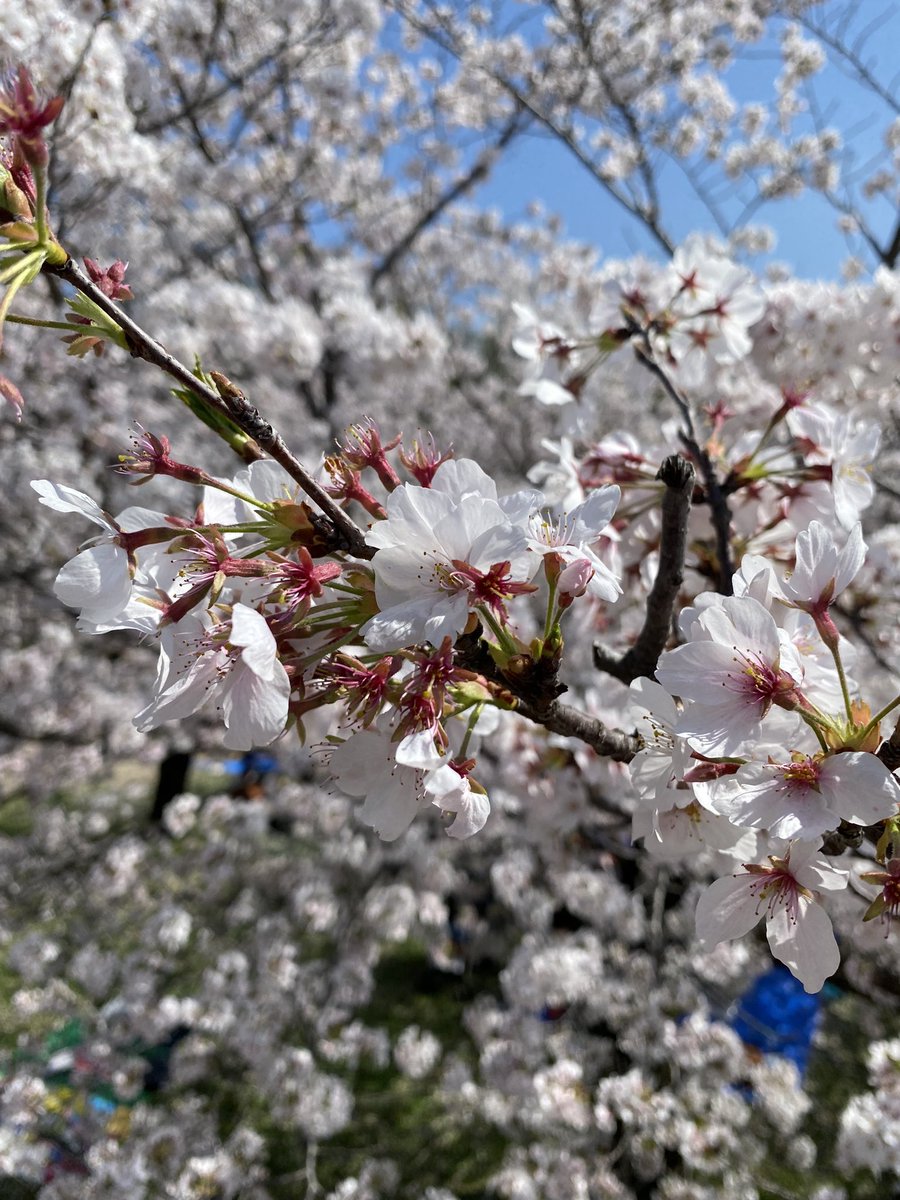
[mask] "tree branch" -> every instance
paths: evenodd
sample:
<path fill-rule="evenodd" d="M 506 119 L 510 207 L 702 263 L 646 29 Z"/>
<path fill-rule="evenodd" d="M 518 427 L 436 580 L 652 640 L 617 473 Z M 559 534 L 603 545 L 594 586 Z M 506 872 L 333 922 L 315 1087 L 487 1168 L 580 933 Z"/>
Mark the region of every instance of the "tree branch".
<path fill-rule="evenodd" d="M 640 340 L 633 343 L 637 358 L 660 382 L 669 396 L 675 403 L 685 422 L 685 429 L 681 434 L 682 441 L 698 466 L 703 482 L 716 538 L 716 548 L 718 564 L 718 581 L 717 590 L 724 595 L 731 595 L 733 591 L 732 577 L 734 569 L 731 555 L 730 538 L 731 514 L 726 495 L 721 486 L 713 463 L 708 452 L 698 443 L 689 406 L 655 358 L 647 331 L 635 325 L 633 330 L 640 334 Z"/>
<path fill-rule="evenodd" d="M 530 114 L 526 120 L 522 111 L 518 106 L 511 119 L 506 123 L 498 139 L 480 154 L 468 172 L 462 176 L 430 205 L 407 232 L 370 271 L 369 284 L 374 289 L 384 276 L 388 275 L 396 265 L 410 250 L 417 239 L 449 206 L 479 183 L 487 178 L 497 158 L 518 133 L 527 126 Z"/>
<path fill-rule="evenodd" d="M 662 501 L 662 520 L 657 574 L 648 597 L 644 624 L 633 646 L 619 659 L 597 642 L 593 648 L 594 664 L 601 670 L 627 684 L 639 676 L 652 676 L 671 632 L 674 606 L 683 581 L 688 522 L 695 479 L 695 472 L 690 462 L 677 454 L 664 459 L 657 476 L 666 486 Z"/>
<path fill-rule="evenodd" d="M 900 720 L 898 720 L 890 737 L 884 741 L 877 752 L 877 756 L 891 772 L 896 771 L 900 766 Z"/>
<path fill-rule="evenodd" d="M 480 64 L 479 69 L 506 91 L 519 107 L 527 112 L 556 139 L 560 141 L 591 175 L 597 184 L 632 216 L 641 221 L 662 249 L 670 256 L 674 253 L 674 244 L 661 226 L 650 201 L 646 206 L 622 193 L 601 171 L 579 144 L 574 132 L 557 123 L 553 117 L 542 111 L 515 81 Z M 441 32 L 423 20 L 417 19 L 402 5 L 393 0 L 391 6 L 411 27 L 462 63 L 465 59 L 464 51 L 453 42 L 451 30 L 444 27 Z"/>
<path fill-rule="evenodd" d="M 798 13 L 792 17 L 832 50 L 838 58 L 843 59 L 849 66 L 859 82 L 868 88 L 876 95 L 895 113 L 900 113 L 900 102 L 874 75 L 853 47 L 845 44 L 828 30 L 809 17 Z"/>
<path fill-rule="evenodd" d="M 328 517 L 345 542 L 340 548 L 358 557 L 372 559 L 376 551 L 365 543 L 363 532 L 316 482 L 290 450 L 280 435 L 274 428 L 247 399 L 241 391 L 219 372 L 210 372 L 230 417 L 264 450 L 281 465 Z"/>
<path fill-rule="evenodd" d="M 230 419 L 252 440 L 251 451 L 256 459 L 261 457 L 263 449 L 282 466 L 324 513 L 341 536 L 344 549 L 358 557 L 370 559 L 375 551 L 365 543 L 363 532 L 319 485 L 289 450 L 278 433 L 224 376 L 220 376 L 227 396 L 211 388 L 146 332 L 96 286 L 73 260 L 69 259 L 62 267 L 43 268 L 78 289 L 118 324 L 124 334 L 132 355 L 154 365 L 194 393 L 212 410 Z"/>
<path fill-rule="evenodd" d="M 635 734 L 627 734 L 619 730 L 611 730 L 600 721 L 572 707 L 555 700 L 544 708 L 520 699 L 515 711 L 554 733 L 579 739 L 594 750 L 599 755 L 620 762 L 630 762 L 642 747 L 641 739 Z"/>

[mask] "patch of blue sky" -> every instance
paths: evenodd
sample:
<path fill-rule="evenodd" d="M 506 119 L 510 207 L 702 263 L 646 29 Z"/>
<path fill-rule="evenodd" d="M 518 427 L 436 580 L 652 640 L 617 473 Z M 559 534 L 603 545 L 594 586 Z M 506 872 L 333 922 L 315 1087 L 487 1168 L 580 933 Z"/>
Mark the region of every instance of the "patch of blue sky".
<path fill-rule="evenodd" d="M 890 160 L 883 133 L 900 111 L 900 102 L 878 96 L 860 76 L 867 71 L 889 97 L 898 82 L 892 77 L 891 47 L 900 44 L 900 8 L 884 6 L 880 0 L 862 0 L 851 7 L 829 2 L 811 8 L 812 19 L 838 35 L 851 51 L 849 58 L 829 47 L 827 66 L 799 91 L 809 110 L 797 118 L 791 132 L 812 132 L 818 127 L 837 126 L 845 141 L 839 157 L 850 186 L 841 185 L 836 198 L 853 206 L 882 247 L 890 242 L 897 217 L 896 197 L 881 194 L 866 198 L 853 184 Z M 563 235 L 595 247 L 602 258 L 618 258 L 640 253 L 660 259 L 664 253 L 646 226 L 623 209 L 561 141 L 545 133 L 530 132 L 514 140 L 500 158 L 488 179 L 467 196 L 472 205 L 498 210 L 506 219 L 524 218 L 532 201 L 561 218 Z M 770 200 L 752 208 L 751 222 L 771 227 L 775 236 L 774 249 L 754 260 L 757 269 L 780 262 L 794 275 L 809 278 L 836 278 L 849 255 L 857 256 L 870 270 L 878 261 L 862 235 L 849 235 L 838 227 L 839 211 L 820 193 L 807 189 L 798 196 Z M 675 243 L 697 230 L 716 234 L 738 221 L 754 194 L 748 184 L 730 186 L 720 171 L 712 186 L 720 219 L 718 223 L 679 164 L 656 152 L 653 161 L 657 170 L 664 228 Z M 788 22 L 774 20 L 764 40 L 741 48 L 723 78 L 738 103 L 760 103 L 770 112 L 773 132 L 777 131 L 775 81 L 780 69 L 779 39 Z M 533 45 L 540 36 L 539 8 L 508 2 L 500 6 L 520 35 Z M 383 42 L 407 59 L 436 58 L 453 71 L 452 61 L 426 41 L 414 52 L 405 46 L 396 21 L 386 23 Z M 455 170 L 462 175 L 485 143 L 469 134 L 459 136 L 460 161 Z M 391 150 L 389 164 L 398 173 L 411 161 L 415 135 Z M 850 14 L 843 27 L 837 29 L 837 12 Z M 715 165 L 704 173 L 712 181 L 718 169 Z M 455 172 L 441 172 L 449 182 Z"/>

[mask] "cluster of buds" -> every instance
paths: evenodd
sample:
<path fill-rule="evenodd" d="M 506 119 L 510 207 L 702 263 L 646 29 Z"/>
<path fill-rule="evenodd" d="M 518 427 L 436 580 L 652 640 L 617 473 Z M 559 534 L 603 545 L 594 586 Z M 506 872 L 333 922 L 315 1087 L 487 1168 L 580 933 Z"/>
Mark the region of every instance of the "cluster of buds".
<path fill-rule="evenodd" d="M 21 66 L 16 73 L 7 77 L 0 86 L 0 138 L 3 144 L 0 154 L 0 235 L 7 243 L 0 248 L 0 283 L 7 287 L 0 305 L 0 334 L 15 295 L 34 280 L 45 265 L 61 266 L 69 257 L 52 235 L 47 222 L 46 204 L 48 151 L 44 130 L 58 117 L 64 102 L 58 97 L 42 103 L 26 69 Z"/>

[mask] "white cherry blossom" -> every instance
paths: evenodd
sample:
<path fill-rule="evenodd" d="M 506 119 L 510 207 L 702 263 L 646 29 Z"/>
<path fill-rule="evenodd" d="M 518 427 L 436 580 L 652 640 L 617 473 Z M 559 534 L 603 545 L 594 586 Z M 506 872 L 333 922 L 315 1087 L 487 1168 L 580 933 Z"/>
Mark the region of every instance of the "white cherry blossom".
<path fill-rule="evenodd" d="M 796 560 L 794 569 L 780 585 L 784 600 L 798 608 L 814 612 L 827 608 L 857 575 L 865 560 L 866 548 L 859 523 L 854 524 L 843 546 L 839 550 L 833 534 L 823 523 L 813 520 L 807 530 L 799 534 L 796 541 Z"/>
<path fill-rule="evenodd" d="M 681 786 L 685 773 L 690 769 L 692 752 L 686 742 L 675 734 L 678 713 L 674 701 L 667 691 L 656 682 L 645 677 L 640 677 L 631 683 L 629 717 L 635 723 L 644 745 L 627 766 L 634 788 L 643 801 L 659 807 L 684 806 L 694 801 L 694 795 L 689 787 Z"/>
<path fill-rule="evenodd" d="M 825 757 L 796 755 L 790 762 L 753 762 L 742 765 L 734 775 L 722 777 L 714 784 L 713 807 L 739 826 L 768 831 L 772 836 L 783 838 L 813 839 L 838 826 L 841 820 L 865 826 L 895 814 L 900 804 L 900 783 L 873 753 L 846 752 Z"/>
<path fill-rule="evenodd" d="M 574 373 L 577 355 L 574 345 L 559 327 L 549 322 L 541 322 L 532 310 L 515 302 L 512 306 L 518 325 L 512 341 L 513 350 L 529 364 L 528 377 L 518 388 L 519 394 L 532 397 L 543 405 L 552 407 L 572 403 L 576 396 L 562 382 L 564 375 Z"/>
<path fill-rule="evenodd" d="M 528 491 L 498 500 L 495 485 L 472 461 L 451 459 L 437 470 L 431 489 L 406 484 L 392 492 L 387 500 L 387 519 L 376 524 L 367 534 L 367 542 L 378 549 L 371 563 L 375 573 L 375 595 L 381 611 L 363 626 L 361 633 L 372 650 L 385 651 L 424 640 L 438 647 L 446 635 L 454 638 L 463 631 L 472 609 L 484 605 L 503 618 L 507 599 L 532 589 L 527 585 L 541 559 L 529 549 L 523 524 L 536 502 L 536 494 Z"/>
<path fill-rule="evenodd" d="M 80 514 L 106 531 L 63 566 L 55 577 L 54 592 L 62 604 L 80 611 L 79 627 L 90 629 L 94 625 L 107 625 L 118 617 L 128 605 L 132 595 L 135 562 L 127 534 L 155 527 L 166 528 L 166 514 L 135 506 L 127 508 L 114 519 L 102 510 L 90 497 L 75 489 L 46 480 L 34 480 L 31 485 L 44 505 L 58 512 Z M 177 532 L 172 528 L 171 537 Z"/>
<path fill-rule="evenodd" d="M 467 775 L 458 773 L 449 763 L 427 772 L 424 782 L 425 791 L 432 799 L 433 804 L 444 812 L 456 814 L 455 819 L 447 826 L 446 833 L 451 837 L 462 839 L 472 836 L 483 828 L 490 814 L 490 802 L 486 794 L 473 788 Z"/>
<path fill-rule="evenodd" d="M 455 838 L 468 838 L 483 828 L 490 811 L 488 796 L 472 788 L 468 779 L 447 763 L 428 770 L 405 765 L 398 761 L 392 726 L 386 723 L 380 726 L 357 730 L 330 752 L 329 772 L 340 790 L 349 796 L 365 800 L 358 814 L 362 821 L 373 828 L 383 841 L 395 841 L 405 833 L 416 816 L 430 802 L 443 811 L 457 813 L 456 819 L 446 828 L 448 835 Z"/>
<path fill-rule="evenodd" d="M 330 752 L 329 772 L 340 790 L 349 796 L 363 799 L 364 803 L 358 812 L 359 819 L 374 829 L 383 841 L 395 841 L 407 830 L 417 814 L 427 804 L 423 785 L 424 771 L 398 764 L 389 729 L 368 728 L 355 731 Z"/>
<path fill-rule="evenodd" d="M 722 941 L 743 937 L 765 916 L 767 937 L 773 956 L 785 964 L 810 993 L 819 991 L 827 977 L 837 970 L 840 958 L 830 919 L 819 901 L 818 892 L 843 889 L 848 883 L 848 873 L 834 868 L 828 860 L 817 854 L 818 844 L 811 842 L 791 842 L 782 853 L 769 857 L 769 865 L 745 864 L 742 871 L 716 881 L 700 896 L 696 916 L 696 932 L 702 947 L 709 949 Z"/>
<path fill-rule="evenodd" d="M 538 554 L 556 553 L 567 565 L 586 564 L 587 590 L 599 599 L 609 602 L 615 601 L 622 593 L 622 588 L 611 570 L 601 559 L 593 547 L 612 519 L 621 498 L 620 489 L 614 485 L 607 485 L 591 492 L 583 502 L 554 522 L 538 514 L 532 516 L 528 544 Z"/>
<path fill-rule="evenodd" d="M 661 655 L 656 677 L 666 690 L 688 702 L 675 730 L 701 752 L 710 756 L 732 756 L 738 754 L 747 742 L 759 738 L 762 722 L 774 703 L 792 707 L 797 685 L 800 669 L 788 640 L 781 637 L 772 615 L 752 596 L 722 598 L 721 603 L 705 608 L 691 627 L 693 640 Z"/>
<path fill-rule="evenodd" d="M 177 626 L 164 629 L 155 693 L 150 703 L 135 718 L 135 727 L 144 732 L 164 722 L 183 718 L 199 710 L 213 697 L 220 708 L 226 728 L 225 745 L 233 749 L 245 750 L 270 743 L 283 732 L 287 718 L 291 683 L 277 653 L 277 644 L 262 614 L 244 604 L 234 604 L 229 623 L 211 624 L 191 615 Z"/>
<path fill-rule="evenodd" d="M 870 475 L 880 443 L 880 428 L 874 422 L 855 420 L 847 413 L 837 414 L 822 405 L 806 405 L 792 410 L 787 417 L 789 427 L 796 436 L 804 438 L 811 444 L 814 456 L 831 465 L 834 510 L 840 525 L 849 530 L 858 522 L 861 512 L 871 503 L 875 489 Z"/>
<path fill-rule="evenodd" d="M 667 808 L 661 807 L 650 811 L 639 809 L 632 815 L 632 840 L 643 839 L 645 851 L 652 857 L 667 861 L 675 861 L 708 849 L 726 850 L 740 840 L 741 832 L 727 819 L 700 803 L 689 789 L 683 792 L 686 801 Z"/>

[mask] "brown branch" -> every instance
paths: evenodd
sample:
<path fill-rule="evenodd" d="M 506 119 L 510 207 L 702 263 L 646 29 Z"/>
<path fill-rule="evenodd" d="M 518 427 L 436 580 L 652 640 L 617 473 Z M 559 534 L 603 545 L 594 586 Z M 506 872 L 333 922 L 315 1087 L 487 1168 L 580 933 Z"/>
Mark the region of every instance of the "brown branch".
<path fill-rule="evenodd" d="M 299 40 L 294 42 L 287 38 L 265 50 L 237 74 L 227 73 L 220 67 L 220 74 L 224 76 L 223 81 L 213 90 L 187 98 L 178 80 L 174 81 L 180 93 L 181 108 L 145 123 L 138 119 L 136 126 L 137 134 L 144 135 L 160 133 L 186 117 L 196 117 L 198 113 L 216 103 L 230 92 L 240 90 L 254 74 L 267 67 L 300 44 Z M 205 86 L 209 76 L 204 76 L 200 86 Z"/>
<path fill-rule="evenodd" d="M 154 365 L 194 393 L 205 405 L 234 422 L 253 442 L 255 457 L 261 457 L 262 449 L 279 463 L 319 507 L 340 535 L 346 550 L 358 557 L 370 559 L 375 551 L 366 545 L 363 532 L 319 485 L 289 450 L 277 432 L 224 376 L 219 376 L 226 386 L 227 398 L 200 379 L 145 331 L 123 310 L 97 287 L 73 260 L 69 259 L 63 266 L 43 268 L 78 289 L 118 324 L 124 334 L 132 355 Z"/>
<path fill-rule="evenodd" d="M 611 730 L 598 720 L 579 710 L 555 700 L 545 707 L 539 707 L 520 699 L 515 711 L 554 733 L 576 738 L 588 745 L 599 755 L 620 762 L 630 762 L 643 745 L 637 734 L 627 734 L 619 730 Z"/>
<path fill-rule="evenodd" d="M 882 261 L 886 266 L 892 269 L 896 266 L 898 258 L 900 255 L 900 219 L 898 219 L 889 243 L 880 253 Z"/>
<path fill-rule="evenodd" d="M 289 449 L 280 435 L 247 399 L 241 391 L 219 372 L 210 372 L 219 393 L 225 403 L 228 415 L 301 485 L 302 489 L 326 514 L 344 542 L 339 548 L 361 558 L 372 559 L 376 551 L 365 543 L 364 534 L 359 528 L 312 477 Z"/>
<path fill-rule="evenodd" d="M 900 766 L 900 720 L 899 718 L 889 738 L 884 741 L 877 751 L 877 756 L 891 772 L 896 771 Z"/>
<path fill-rule="evenodd" d="M 713 463 L 708 453 L 698 442 L 689 405 L 656 360 L 648 332 L 635 324 L 631 328 L 641 339 L 633 343 L 637 360 L 658 379 L 669 396 L 675 403 L 685 423 L 685 428 L 680 435 L 683 443 L 696 463 L 702 478 L 716 538 L 716 548 L 718 564 L 718 592 L 730 596 L 733 592 L 733 566 L 730 542 L 731 514 L 727 497 L 720 483 Z"/>
<path fill-rule="evenodd" d="M 633 646 L 618 659 L 598 642 L 593 649 L 594 663 L 598 668 L 627 684 L 639 676 L 653 676 L 660 656 L 670 636 L 674 606 L 683 581 L 688 522 L 695 479 L 695 472 L 690 462 L 677 454 L 664 459 L 657 476 L 666 486 L 662 501 L 662 517 L 658 566 L 655 580 L 648 596 L 644 624 Z"/>
<path fill-rule="evenodd" d="M 458 638 L 454 650 L 457 664 L 483 676 L 489 681 L 498 685 L 507 703 L 513 696 L 516 702 L 514 711 L 552 732 L 581 740 L 601 756 L 624 762 L 629 762 L 642 747 L 641 739 L 636 735 L 608 729 L 601 721 L 571 706 L 562 703 L 556 698 L 565 688 L 557 679 L 553 662 L 540 660 L 529 665 L 523 661 L 520 674 L 503 673 L 493 659 L 482 639 L 482 629 L 478 625 L 474 630 Z"/>

